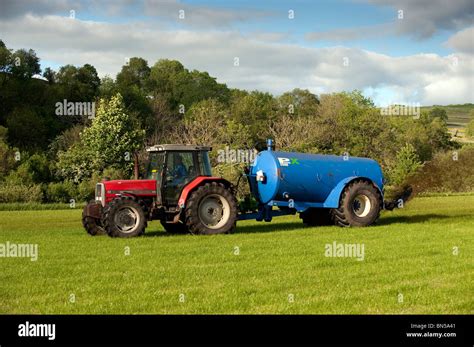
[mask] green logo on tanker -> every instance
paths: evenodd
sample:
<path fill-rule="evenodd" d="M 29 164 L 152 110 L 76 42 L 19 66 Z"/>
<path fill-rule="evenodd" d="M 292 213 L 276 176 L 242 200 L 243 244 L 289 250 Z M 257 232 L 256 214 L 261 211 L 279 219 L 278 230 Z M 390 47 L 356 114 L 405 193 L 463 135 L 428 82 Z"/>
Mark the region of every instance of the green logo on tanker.
<path fill-rule="evenodd" d="M 284 167 L 291 165 L 298 165 L 300 164 L 297 158 L 288 158 L 278 157 L 278 160 L 280 164 L 281 167 L 286 166 Z"/>

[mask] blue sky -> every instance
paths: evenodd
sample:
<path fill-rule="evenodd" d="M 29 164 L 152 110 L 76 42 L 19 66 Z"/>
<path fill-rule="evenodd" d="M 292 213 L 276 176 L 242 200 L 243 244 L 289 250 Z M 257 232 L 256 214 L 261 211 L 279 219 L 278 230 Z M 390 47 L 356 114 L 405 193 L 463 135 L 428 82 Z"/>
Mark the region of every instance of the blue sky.
<path fill-rule="evenodd" d="M 231 87 L 264 90 L 276 94 L 298 87 L 321 93 L 360 89 L 380 105 L 392 102 L 421 103 L 419 104 L 473 102 L 473 19 L 473 3 L 469 0 L 421 0 L 417 1 L 405 0 L 282 1 L 249 1 L 121 0 L 100 2 L 92 0 L 40 0 L 33 2 L 25 0 L 5 0 L 0 5 L 0 36 L 10 48 L 34 48 L 42 60 L 42 67 L 50 66 L 56 69 L 65 64 L 81 65 L 88 62 L 96 67 L 100 75 L 115 76 L 127 57 L 140 56 L 148 60 L 151 66 L 160 58 L 178 59 L 189 69 L 205 70 Z M 234 57 L 239 57 L 242 63 L 237 70 L 231 63 Z M 185 11 L 185 19 L 178 19 L 180 9 Z M 75 20 L 68 19 L 71 10 L 75 11 Z M 294 19 L 288 18 L 290 9 L 294 11 Z"/>

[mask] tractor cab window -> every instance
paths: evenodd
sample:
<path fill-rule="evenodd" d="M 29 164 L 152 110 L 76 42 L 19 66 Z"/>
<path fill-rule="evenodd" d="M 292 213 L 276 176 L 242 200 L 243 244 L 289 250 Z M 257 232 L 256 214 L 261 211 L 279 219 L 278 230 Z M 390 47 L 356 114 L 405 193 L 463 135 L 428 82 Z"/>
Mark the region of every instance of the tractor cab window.
<path fill-rule="evenodd" d="M 204 176 L 212 176 L 211 164 L 210 163 L 209 156 L 207 151 L 201 151 L 199 152 L 198 153 L 198 158 L 200 169 L 200 174 Z"/>
<path fill-rule="evenodd" d="M 164 166 L 164 162 L 165 154 L 164 152 L 150 152 L 146 178 L 149 179 L 158 179 Z"/>
<path fill-rule="evenodd" d="M 185 152 L 171 151 L 167 153 L 167 168 L 166 177 L 165 196 L 169 204 L 177 202 L 180 192 L 184 186 L 197 176 L 197 171 L 194 162 L 194 157 L 193 152 Z"/>

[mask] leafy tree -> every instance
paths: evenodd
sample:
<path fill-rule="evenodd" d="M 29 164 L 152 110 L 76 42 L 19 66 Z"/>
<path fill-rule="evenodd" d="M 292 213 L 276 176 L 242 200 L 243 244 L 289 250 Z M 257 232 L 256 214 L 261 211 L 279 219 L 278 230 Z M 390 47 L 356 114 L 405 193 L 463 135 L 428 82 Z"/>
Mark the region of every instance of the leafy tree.
<path fill-rule="evenodd" d="M 180 129 L 184 135 L 183 139 L 185 143 L 192 143 L 204 145 L 212 145 L 222 143 L 222 137 L 225 125 L 225 120 L 227 117 L 225 106 L 215 99 L 209 99 L 198 102 L 191 107 L 186 114 L 184 121 L 184 128 Z"/>
<path fill-rule="evenodd" d="M 410 144 L 405 144 L 397 153 L 397 159 L 395 167 L 390 171 L 390 183 L 394 185 L 398 185 L 403 183 L 406 179 L 415 173 L 422 165 L 416 152 L 415 148 Z"/>
<path fill-rule="evenodd" d="M 52 69 L 49 67 L 47 67 L 44 71 L 42 76 L 47 79 L 49 84 L 54 84 L 56 81 L 56 72 Z"/>
<path fill-rule="evenodd" d="M 265 140 L 268 136 L 268 125 L 274 120 L 276 115 L 275 110 L 276 108 L 273 96 L 271 94 L 258 91 L 252 91 L 251 93 L 241 96 L 234 93 L 230 108 L 231 117 L 236 123 L 248 124 L 251 136 L 251 141 L 254 143 Z"/>
<path fill-rule="evenodd" d="M 42 183 L 48 183 L 51 179 L 51 174 L 49 165 L 49 161 L 44 153 L 36 153 L 31 155 L 25 154 L 21 155 L 21 162 L 19 166 L 15 170 L 10 172 L 10 175 L 6 179 L 7 183 L 15 184 L 20 185 L 24 184 L 27 185 L 32 185 Z"/>
<path fill-rule="evenodd" d="M 40 59 L 36 55 L 35 51 L 31 49 L 27 50 L 21 49 L 14 52 L 11 57 L 9 71 L 12 75 L 21 79 L 27 79 L 32 77 L 32 76 L 41 72 L 39 61 Z"/>
<path fill-rule="evenodd" d="M 101 79 L 101 83 L 99 89 L 99 94 L 101 98 L 104 98 L 109 99 L 118 92 L 117 90 L 117 86 L 114 80 L 108 75 L 106 75 Z"/>
<path fill-rule="evenodd" d="M 317 115 L 318 109 L 319 101 L 316 95 L 313 94 L 309 91 L 296 88 L 290 92 L 286 92 L 277 98 L 277 102 L 282 114 L 285 114 L 297 116 L 303 116 L 308 117 Z"/>
<path fill-rule="evenodd" d="M 74 102 L 92 102 L 98 95 L 100 84 L 100 79 L 96 70 L 92 65 L 86 64 L 79 68 L 72 65 L 65 65 L 60 68 L 56 75 L 57 84 L 56 88 L 58 92 L 59 100 L 65 99 Z"/>
<path fill-rule="evenodd" d="M 101 99 L 99 107 L 90 127 L 85 128 L 81 136 L 81 141 L 73 146 L 66 152 L 60 152 L 58 167 L 61 176 L 80 181 L 91 176 L 95 172 L 101 172 L 108 167 L 112 167 L 121 168 L 131 173 L 133 166 L 133 154 L 142 146 L 144 135 L 144 131 L 140 127 L 136 120 L 127 112 L 121 95 L 118 94 L 109 100 Z"/>
<path fill-rule="evenodd" d="M 80 91 L 92 99 L 98 95 L 99 87 L 101 82 L 95 67 L 89 64 L 86 64 L 81 67 L 77 69 L 77 79 L 79 83 L 79 87 L 84 89 Z"/>
<path fill-rule="evenodd" d="M 9 130 L 9 134 L 8 136 L 9 142 L 15 146 L 25 149 L 37 149 L 42 148 L 46 145 L 45 140 L 48 136 L 48 125 L 46 124 L 44 119 L 35 108 L 28 106 L 19 106 L 13 110 L 13 111 L 8 117 L 6 123 Z"/>
<path fill-rule="evenodd" d="M 176 100 L 173 100 L 173 96 L 174 84 L 176 80 L 178 75 L 186 71 L 183 66 L 179 61 L 174 60 L 162 59 L 155 63 L 150 72 L 150 87 L 153 92 L 157 94 L 161 94 L 165 96 L 170 102 L 176 102 Z M 171 105 L 172 107 L 177 105 Z"/>
<path fill-rule="evenodd" d="M 150 87 L 154 96 L 159 95 L 167 101 L 174 112 L 178 111 L 181 104 L 187 109 L 194 103 L 211 98 L 219 100 L 220 102 L 227 103 L 230 96 L 230 92 L 226 85 L 218 83 L 215 78 L 210 76 L 207 72 L 200 72 L 196 70 L 190 71 L 184 68 L 180 62 L 173 60 L 161 59 L 151 68 L 150 79 Z"/>
<path fill-rule="evenodd" d="M 447 111 L 444 109 L 440 107 L 433 107 L 428 113 L 429 119 L 432 120 L 436 118 L 439 118 L 442 122 L 447 123 L 448 119 Z"/>
<path fill-rule="evenodd" d="M 8 145 L 6 141 L 7 137 L 7 128 L 0 126 L 0 181 L 2 181 L 5 176 L 17 165 L 17 161 L 15 159 L 15 155 L 18 150 L 16 148 L 12 148 Z"/>
<path fill-rule="evenodd" d="M 12 53 L 10 49 L 9 50 L 1 39 L 0 42 L 0 72 L 6 73 L 10 72 L 11 66 Z"/>
<path fill-rule="evenodd" d="M 105 96 L 106 96 L 114 91 L 118 92 L 122 95 L 125 105 L 130 112 L 133 112 L 145 127 L 147 129 L 152 129 L 154 125 L 152 121 L 152 113 L 148 97 L 149 92 L 148 92 L 150 69 L 146 60 L 138 57 L 135 57 L 130 59 L 128 63 L 122 66 L 121 70 L 117 75 L 115 86 L 109 82 L 109 90 Z"/>
<path fill-rule="evenodd" d="M 148 80 L 150 75 L 150 69 L 146 60 L 142 58 L 134 57 L 129 60 L 128 64 L 123 65 L 121 71 L 118 73 L 116 78 L 118 86 L 123 89 L 132 86 L 137 86 L 141 89 L 144 90 L 148 84 Z"/>
<path fill-rule="evenodd" d="M 71 148 L 76 143 L 80 142 L 80 136 L 81 132 L 84 128 L 84 126 L 79 124 L 67 129 L 59 135 L 50 143 L 49 148 L 49 153 L 50 157 L 55 158 L 58 152 L 65 152 Z"/>

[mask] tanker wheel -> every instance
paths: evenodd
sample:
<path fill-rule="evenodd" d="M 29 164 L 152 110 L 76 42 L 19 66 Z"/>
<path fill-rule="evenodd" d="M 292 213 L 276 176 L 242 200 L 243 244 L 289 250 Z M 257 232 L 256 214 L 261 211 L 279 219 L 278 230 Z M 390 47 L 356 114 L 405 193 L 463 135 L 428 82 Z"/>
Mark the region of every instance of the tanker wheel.
<path fill-rule="evenodd" d="M 85 216 L 86 207 L 84 207 L 82 215 L 82 223 L 85 229 L 89 235 L 93 236 L 106 234 L 106 232 L 102 226 L 101 221 L 100 219 L 94 218 L 90 216 Z M 91 200 L 88 204 L 94 203 L 95 205 L 95 200 Z"/>
<path fill-rule="evenodd" d="M 364 180 L 356 180 L 347 185 L 340 198 L 339 208 L 331 210 L 332 219 L 336 225 L 347 227 L 352 226 L 361 227 L 368 226 L 374 223 L 379 217 L 382 204 L 382 198 L 378 189 L 371 183 Z"/>
<path fill-rule="evenodd" d="M 330 209 L 324 208 L 311 208 L 301 213 L 300 212 L 300 217 L 306 226 L 325 226 L 333 224 L 331 216 Z"/>
<path fill-rule="evenodd" d="M 144 233 L 147 224 L 144 204 L 136 201 L 132 197 L 123 196 L 113 199 L 104 209 L 102 223 L 108 235 L 112 237 L 117 237 L 126 238 L 138 236 Z"/>
<path fill-rule="evenodd" d="M 161 221 L 161 224 L 165 230 L 167 232 L 171 234 L 183 234 L 188 232 L 188 230 L 185 224 L 181 222 L 175 223 L 167 223 L 163 221 Z"/>
<path fill-rule="evenodd" d="M 186 225 L 190 233 L 195 234 L 212 234 L 231 233 L 235 230 L 237 215 L 237 202 L 233 194 L 223 184 L 216 182 L 204 184 L 194 191 L 186 203 L 185 217 L 186 219 Z"/>

